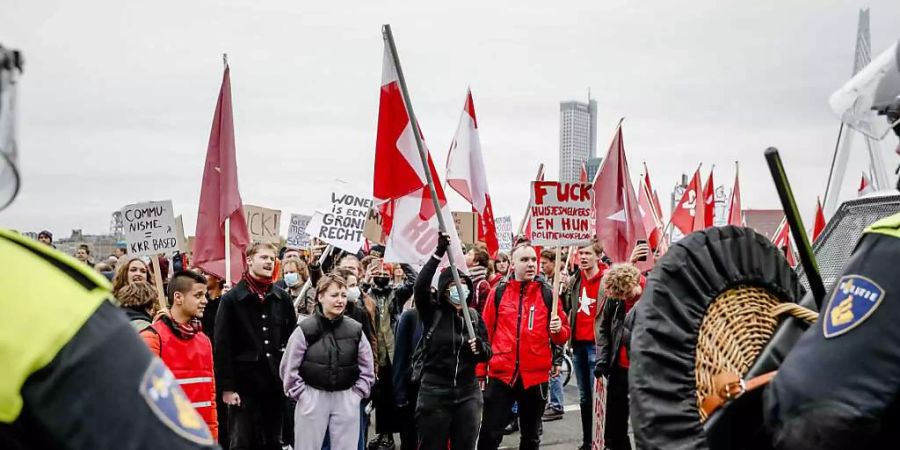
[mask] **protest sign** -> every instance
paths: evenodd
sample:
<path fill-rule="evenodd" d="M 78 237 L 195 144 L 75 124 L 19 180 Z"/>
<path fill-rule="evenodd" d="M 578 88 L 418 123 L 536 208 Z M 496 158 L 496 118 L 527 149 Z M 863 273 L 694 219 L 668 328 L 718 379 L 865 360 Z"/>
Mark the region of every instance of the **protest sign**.
<path fill-rule="evenodd" d="M 188 253 L 188 249 L 189 249 L 187 240 L 185 237 L 182 215 L 178 215 L 175 219 L 176 223 L 176 235 L 178 244 L 178 248 L 181 253 Z"/>
<path fill-rule="evenodd" d="M 286 247 L 294 249 L 308 249 L 311 243 L 310 237 L 305 231 L 312 217 L 308 215 L 297 214 L 293 214 L 292 213 L 287 235 Z"/>
<path fill-rule="evenodd" d="M 364 237 L 371 242 L 383 245 L 385 244 L 382 234 L 383 218 L 378 209 L 373 207 L 369 211 L 367 221 L 364 230 Z"/>
<path fill-rule="evenodd" d="M 512 222 L 510 216 L 495 217 L 495 222 L 496 232 L 499 244 L 499 251 L 508 254 L 512 251 L 513 243 Z"/>
<path fill-rule="evenodd" d="M 362 245 L 363 232 L 369 215 L 369 211 L 373 203 L 369 197 L 346 192 L 339 188 L 330 193 L 330 204 L 327 210 L 316 212 L 306 229 L 308 234 L 336 247 L 352 253 L 357 253 Z"/>
<path fill-rule="evenodd" d="M 172 201 L 162 201 L 141 203 L 125 206 L 122 210 L 123 223 L 128 254 L 138 256 L 164 254 L 168 255 L 176 252 L 179 248 L 176 223 L 172 208 Z"/>
<path fill-rule="evenodd" d="M 462 243 L 470 245 L 474 245 L 477 241 L 478 217 L 476 213 L 463 211 L 465 212 L 452 212 L 452 214 L 458 235 Z"/>
<path fill-rule="evenodd" d="M 277 244 L 281 241 L 279 236 L 281 211 L 252 205 L 243 205 L 248 232 L 253 242 L 264 242 Z"/>
<path fill-rule="evenodd" d="M 532 222 L 530 241 L 535 245 L 546 246 L 560 246 L 579 245 L 589 242 L 594 234 L 591 226 L 592 206 L 592 192 L 590 183 L 567 183 L 552 181 L 534 181 L 532 185 L 532 193 L 530 207 Z"/>

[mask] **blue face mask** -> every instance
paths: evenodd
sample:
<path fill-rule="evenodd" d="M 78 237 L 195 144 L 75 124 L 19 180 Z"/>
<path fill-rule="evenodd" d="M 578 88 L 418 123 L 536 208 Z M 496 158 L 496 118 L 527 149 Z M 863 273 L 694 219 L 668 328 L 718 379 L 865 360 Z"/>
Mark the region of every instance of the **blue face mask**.
<path fill-rule="evenodd" d="M 285 273 L 284 276 L 285 283 L 289 286 L 294 286 L 298 284 L 299 282 L 299 274 L 295 272 L 293 273 Z"/>
<path fill-rule="evenodd" d="M 459 292 L 455 284 L 450 286 L 449 294 L 450 300 L 453 304 L 457 305 L 461 305 L 464 303 L 460 299 Z M 468 298 L 469 294 L 469 287 L 465 284 L 460 285 L 462 289 L 463 299 Z"/>

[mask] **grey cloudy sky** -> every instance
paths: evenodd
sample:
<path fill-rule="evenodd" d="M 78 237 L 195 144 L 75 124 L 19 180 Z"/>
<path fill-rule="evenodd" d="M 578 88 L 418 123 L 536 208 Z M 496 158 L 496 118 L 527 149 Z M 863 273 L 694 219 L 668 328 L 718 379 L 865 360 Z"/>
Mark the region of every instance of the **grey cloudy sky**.
<path fill-rule="evenodd" d="M 732 185 L 735 159 L 741 162 L 744 208 L 780 207 L 761 153 L 769 145 L 780 147 L 802 211 L 811 216 L 817 195 L 823 195 L 839 121 L 828 108 L 827 97 L 850 77 L 859 7 L 870 7 L 873 56 L 899 39 L 900 1 L 797 0 L 756 2 L 697 0 L 690 2 L 608 0 L 568 2 L 408 2 L 186 1 L 161 0 L 152 2 L 4 0 L 0 17 L 0 43 L 25 51 L 26 67 L 20 90 L 20 160 L 25 183 L 15 204 L 0 214 L 1 226 L 34 231 L 47 228 L 61 238 L 77 227 L 94 234 L 107 231 L 111 211 L 138 201 L 172 199 L 176 211 L 184 214 L 187 234 L 193 233 L 206 145 L 222 73 L 221 52 L 230 53 L 240 185 L 243 202 L 307 214 L 324 201 L 331 179 L 342 178 L 370 193 L 382 57 L 381 24 L 391 22 L 416 111 L 435 160 L 441 165 L 456 128 L 467 84 L 473 89 L 490 187 L 497 215 L 512 215 L 515 224 L 527 204 L 527 184 L 541 161 L 551 175 L 558 173 L 559 100 L 586 99 L 588 86 L 599 105 L 598 152 L 604 155 L 618 117 L 625 116 L 624 137 L 633 178 L 646 160 L 664 203 L 682 171 L 691 173 L 699 162 L 716 167 L 717 184 Z M 856 151 L 843 194 L 851 197 L 866 159 Z M 898 164 L 893 136 L 884 150 L 890 169 Z"/>

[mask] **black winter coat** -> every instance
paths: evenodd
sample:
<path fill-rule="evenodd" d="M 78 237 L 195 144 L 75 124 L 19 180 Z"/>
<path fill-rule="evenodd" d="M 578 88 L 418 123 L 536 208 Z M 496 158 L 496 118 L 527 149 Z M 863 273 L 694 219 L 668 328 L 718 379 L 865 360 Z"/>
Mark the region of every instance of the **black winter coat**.
<path fill-rule="evenodd" d="M 478 353 L 473 354 L 469 345 L 466 325 L 461 310 L 457 310 L 446 301 L 440 300 L 432 292 L 431 283 L 439 261 L 432 257 L 422 269 L 415 285 L 415 304 L 422 322 L 424 340 L 433 325 L 437 310 L 441 312 L 439 320 L 430 339 L 425 347 L 421 385 L 447 387 L 476 385 L 475 368 L 477 364 L 489 361 L 492 355 L 485 324 L 482 318 L 473 308 L 469 308 L 470 317 L 476 334 Z M 463 278 L 469 285 L 470 293 L 467 302 L 471 301 L 473 290 L 468 276 Z M 439 292 L 447 287 L 438 285 Z"/>
<path fill-rule="evenodd" d="M 618 361 L 619 353 L 622 344 L 630 342 L 630 330 L 626 330 L 625 322 L 626 314 L 626 306 L 624 301 L 607 297 L 604 303 L 602 311 L 595 321 L 595 335 L 597 352 L 595 367 L 597 371 L 607 376 Z"/>
<path fill-rule="evenodd" d="M 214 358 L 217 387 L 224 391 L 281 392 L 279 365 L 289 338 L 296 326 L 297 320 L 290 295 L 282 289 L 272 286 L 263 301 L 246 287 L 246 282 L 242 280 L 219 300 L 219 309 L 217 313 L 214 334 L 215 345 Z"/>

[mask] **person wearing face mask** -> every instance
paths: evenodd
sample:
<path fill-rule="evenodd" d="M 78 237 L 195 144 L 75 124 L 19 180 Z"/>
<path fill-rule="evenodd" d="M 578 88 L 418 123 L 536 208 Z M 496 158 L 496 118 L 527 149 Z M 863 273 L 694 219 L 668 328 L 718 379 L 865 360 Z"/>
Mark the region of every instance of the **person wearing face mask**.
<path fill-rule="evenodd" d="M 282 264 L 283 282 L 286 290 L 292 297 L 298 316 L 298 320 L 313 314 L 316 303 L 309 301 L 313 299 L 308 296 L 302 296 L 303 287 L 306 281 L 304 274 L 305 265 L 301 260 L 288 258 Z"/>
<path fill-rule="evenodd" d="M 474 289 L 472 281 L 468 276 L 460 273 L 462 294 L 453 282 L 452 272 L 449 268 L 441 271 L 436 292 L 432 293 L 431 282 L 439 264 L 450 244 L 449 236 L 441 234 L 435 253 L 422 269 L 415 285 L 415 305 L 423 324 L 422 361 L 420 388 L 416 408 L 416 424 L 418 432 L 418 448 L 424 450 L 446 450 L 448 440 L 452 450 L 475 449 L 483 404 L 482 393 L 475 374 L 476 364 L 487 362 L 491 357 L 491 347 L 488 341 L 486 326 L 479 313 L 468 305 L 474 302 Z M 462 310 L 465 306 L 469 309 L 469 316 L 477 336 L 470 340 Z"/>

